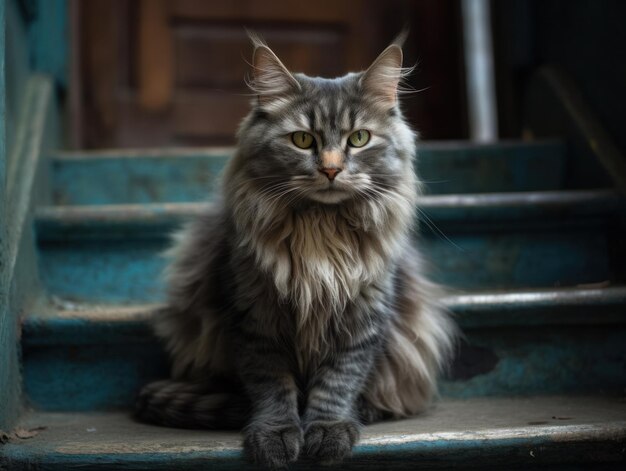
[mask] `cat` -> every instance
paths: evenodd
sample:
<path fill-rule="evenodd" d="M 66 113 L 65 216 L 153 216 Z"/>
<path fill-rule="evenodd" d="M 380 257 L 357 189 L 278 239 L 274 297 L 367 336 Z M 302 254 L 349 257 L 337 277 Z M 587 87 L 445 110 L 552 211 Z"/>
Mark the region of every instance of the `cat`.
<path fill-rule="evenodd" d="M 415 207 L 419 204 L 420 184 L 413 170 L 417 138 L 404 119 L 399 106 L 399 87 L 403 76 L 401 43 L 396 41 L 384 50 L 366 71 L 329 79 L 289 72 L 272 50 L 260 38 L 251 36 L 254 48 L 252 78 L 248 81 L 254 95 L 252 109 L 239 128 L 237 150 L 223 174 L 221 200 L 181 231 L 169 253 L 173 260 L 167 269 L 168 301 L 155 320 L 156 332 L 164 341 L 172 359 L 172 379 L 149 384 L 139 394 L 136 413 L 140 419 L 175 427 L 200 428 L 243 428 L 245 454 L 253 462 L 277 469 L 303 456 L 323 462 L 336 462 L 349 455 L 363 424 L 384 419 L 408 417 L 424 410 L 435 393 L 437 376 L 450 357 L 457 327 L 437 302 L 438 288 L 423 276 L 422 261 L 413 237 Z"/>

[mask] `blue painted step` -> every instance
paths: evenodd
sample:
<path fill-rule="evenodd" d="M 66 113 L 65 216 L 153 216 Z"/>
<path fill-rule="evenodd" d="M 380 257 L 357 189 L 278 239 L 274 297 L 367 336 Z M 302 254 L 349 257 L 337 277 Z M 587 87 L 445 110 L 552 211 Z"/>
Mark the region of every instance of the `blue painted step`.
<path fill-rule="evenodd" d="M 433 278 L 451 287 L 462 289 L 484 289 L 564 286 L 622 280 L 625 268 L 615 254 L 622 251 L 625 231 L 622 221 L 626 208 L 626 199 L 609 190 L 549 192 L 433 196 L 423 197 L 421 203 L 422 228 L 424 236 L 420 246 L 433 263 Z M 87 206 L 42 208 L 38 213 L 37 225 L 40 253 L 40 268 L 44 283 L 52 294 L 77 301 L 99 303 L 141 303 L 162 301 L 163 286 L 159 278 L 165 261 L 159 254 L 167 245 L 167 235 L 186 219 L 204 210 L 201 203 Z"/>
<path fill-rule="evenodd" d="M 233 152 L 232 148 L 215 149 L 169 149 L 77 152 L 55 154 L 52 159 L 53 193 L 56 204 L 97 204 L 150 203 L 203 201 L 216 191 L 218 177 L 224 165 Z M 427 184 L 427 192 L 431 194 L 553 190 L 562 188 L 566 162 L 565 145 L 558 141 L 525 142 L 506 141 L 493 144 L 471 144 L 464 142 L 422 143 L 419 151 L 418 168 L 421 177 Z"/>
<path fill-rule="evenodd" d="M 622 469 L 626 451 L 626 404 L 618 398 L 557 396 L 521 399 L 505 398 L 475 399 L 464 401 L 442 401 L 425 414 L 409 420 L 379 423 L 365 428 L 352 456 L 340 464 L 323 468 L 349 470 L 378 469 L 408 470 L 421 469 L 511 469 L 514 463 L 516 469 Z M 0 469 L 15 471 L 63 471 L 71 469 L 128 470 L 258 470 L 243 460 L 240 434 L 230 432 L 179 430 L 134 423 L 125 413 L 84 414 L 37 413 L 25 418 L 20 426 L 27 430 L 45 426 L 35 437 L 27 440 L 16 439 L 0 448 Z M 320 469 L 319 465 L 302 461 L 289 469 L 308 470 Z"/>
<path fill-rule="evenodd" d="M 624 365 L 626 361 L 626 286 L 613 287 L 489 292 L 447 296 L 443 301 L 456 315 L 466 337 L 460 348 L 457 360 L 441 387 L 443 396 L 455 398 L 576 392 L 594 393 L 621 392 L 624 386 Z M 147 322 L 157 305 L 119 306 L 92 306 L 57 300 L 56 306 L 43 306 L 25 318 L 22 328 L 25 391 L 30 404 L 42 410 L 103 410 L 130 407 L 139 388 L 148 381 L 167 376 L 167 361 Z"/>

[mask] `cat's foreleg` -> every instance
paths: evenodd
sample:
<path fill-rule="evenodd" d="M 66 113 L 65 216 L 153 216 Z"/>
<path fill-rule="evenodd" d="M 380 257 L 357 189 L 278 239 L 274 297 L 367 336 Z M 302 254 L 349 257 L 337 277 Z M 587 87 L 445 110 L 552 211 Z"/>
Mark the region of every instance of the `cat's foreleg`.
<path fill-rule="evenodd" d="M 315 459 L 328 462 L 339 461 L 350 453 L 360 434 L 360 425 L 357 418 L 356 403 L 371 369 L 378 340 L 375 336 L 350 345 L 337 352 L 320 367 L 312 382 L 308 392 L 307 403 L 303 419 L 305 438 L 305 450 L 308 456 Z"/>
<path fill-rule="evenodd" d="M 247 333 L 245 343 L 242 343 L 239 353 L 239 371 L 246 390 L 252 402 L 252 418 L 244 430 L 244 450 L 248 458 L 260 465 L 276 468 L 283 467 L 289 463 L 297 460 L 303 441 L 303 437 L 298 410 L 298 390 L 284 353 L 274 339 L 258 333 Z"/>

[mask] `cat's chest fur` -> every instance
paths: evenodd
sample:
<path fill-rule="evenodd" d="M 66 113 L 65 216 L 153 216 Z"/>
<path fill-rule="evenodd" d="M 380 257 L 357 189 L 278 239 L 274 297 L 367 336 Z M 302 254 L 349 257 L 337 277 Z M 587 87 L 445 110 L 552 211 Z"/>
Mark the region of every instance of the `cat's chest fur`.
<path fill-rule="evenodd" d="M 319 351 L 325 343 L 329 328 L 350 328 L 342 324 L 350 321 L 346 311 L 360 294 L 362 289 L 379 279 L 385 271 L 386 258 L 381 249 L 382 245 L 375 235 L 357 228 L 335 208 L 316 208 L 290 214 L 283 223 L 281 233 L 274 244 L 256 248 L 262 251 L 261 259 L 271 275 L 274 286 L 280 296 L 291 304 L 295 319 L 298 343 L 304 351 Z"/>

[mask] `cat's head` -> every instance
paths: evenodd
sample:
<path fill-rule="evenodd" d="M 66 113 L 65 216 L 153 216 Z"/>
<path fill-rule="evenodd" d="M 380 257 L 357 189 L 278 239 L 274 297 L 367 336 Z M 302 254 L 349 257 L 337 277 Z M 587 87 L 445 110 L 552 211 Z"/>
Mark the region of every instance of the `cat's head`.
<path fill-rule="evenodd" d="M 265 43 L 253 36 L 254 52 L 252 73 L 249 84 L 254 96 L 251 112 L 241 125 L 239 132 L 239 169 L 257 190 L 261 198 L 280 200 L 286 204 L 297 204 L 303 201 L 332 205 L 362 199 L 382 199 L 392 197 L 398 187 L 414 184 L 412 161 L 415 151 L 415 135 L 403 119 L 398 103 L 399 87 L 405 70 L 402 66 L 402 51 L 399 43 L 393 43 L 383 51 L 365 71 L 334 78 L 309 77 L 300 73 L 291 73 Z"/>

